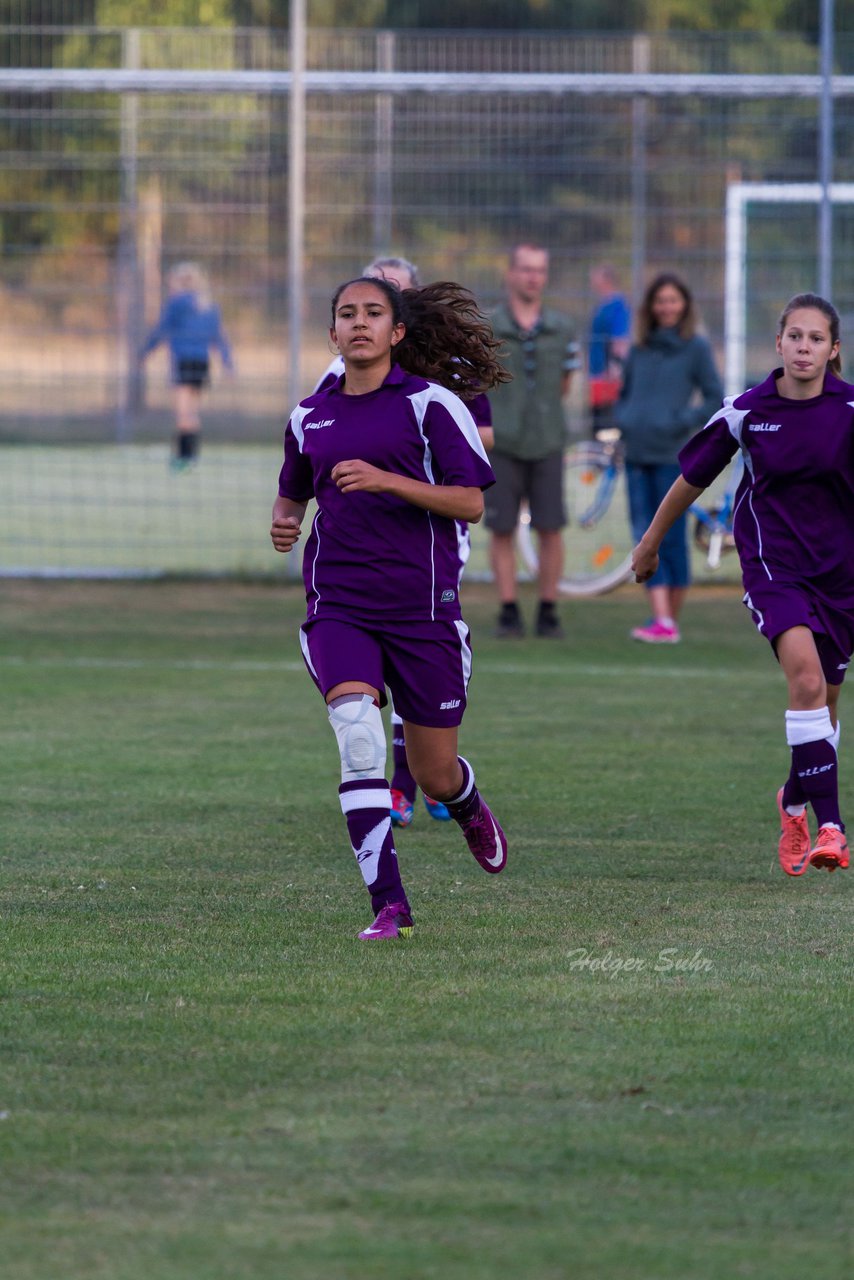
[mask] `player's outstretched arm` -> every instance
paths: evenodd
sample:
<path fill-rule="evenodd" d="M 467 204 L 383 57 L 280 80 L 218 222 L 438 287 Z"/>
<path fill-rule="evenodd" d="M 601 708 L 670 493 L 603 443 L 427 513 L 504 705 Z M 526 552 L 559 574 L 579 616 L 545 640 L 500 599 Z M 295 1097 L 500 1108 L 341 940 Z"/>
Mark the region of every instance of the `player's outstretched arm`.
<path fill-rule="evenodd" d="M 283 553 L 289 552 L 298 541 L 307 504 L 299 503 L 280 495 L 274 501 L 272 526 L 270 532 L 271 539 L 276 550 Z"/>
<path fill-rule="evenodd" d="M 637 583 L 646 582 L 655 572 L 658 566 L 660 545 L 666 534 L 678 518 L 683 515 L 705 490 L 689 484 L 681 475 L 674 483 L 663 499 L 649 527 L 634 550 L 632 556 L 632 568 Z"/>

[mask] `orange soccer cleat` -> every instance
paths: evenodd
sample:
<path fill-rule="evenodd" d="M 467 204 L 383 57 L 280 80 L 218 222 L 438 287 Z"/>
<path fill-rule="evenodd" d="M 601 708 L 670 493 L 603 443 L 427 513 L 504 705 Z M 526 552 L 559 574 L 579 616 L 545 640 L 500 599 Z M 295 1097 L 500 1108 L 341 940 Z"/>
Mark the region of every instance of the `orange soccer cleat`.
<path fill-rule="evenodd" d="M 799 876 L 804 874 L 810 863 L 811 841 L 806 812 L 796 817 L 787 813 L 782 803 L 783 787 L 777 792 L 777 803 L 781 825 L 781 831 L 778 849 L 779 862 L 785 873 L 791 876 Z"/>
<path fill-rule="evenodd" d="M 811 850 L 809 857 L 809 864 L 817 868 L 825 868 L 831 872 L 838 868 L 847 869 L 849 865 L 849 850 L 845 834 L 837 827 L 828 825 L 820 828 L 815 846 Z"/>

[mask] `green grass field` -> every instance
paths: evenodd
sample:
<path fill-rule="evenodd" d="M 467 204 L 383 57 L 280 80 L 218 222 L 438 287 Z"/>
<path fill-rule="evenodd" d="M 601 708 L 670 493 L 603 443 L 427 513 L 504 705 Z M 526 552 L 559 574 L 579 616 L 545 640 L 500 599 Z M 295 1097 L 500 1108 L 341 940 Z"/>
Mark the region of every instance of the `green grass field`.
<path fill-rule="evenodd" d="M 1 1273 L 13 1280 L 340 1280 L 404 1275 L 419 1280 L 790 1280 L 847 1278 L 854 1256 L 845 1185 L 851 1176 L 851 873 L 786 879 L 776 865 L 775 791 L 786 771 L 783 680 L 734 593 L 695 593 L 679 648 L 647 649 L 625 638 L 644 610 L 638 589 L 565 608 L 566 642 L 493 642 L 488 589 L 468 589 L 476 666 L 461 744 L 511 839 L 510 865 L 497 880 L 480 873 L 455 828 L 431 822 L 422 808 L 397 843 L 418 923 L 411 943 L 360 944 L 354 936 L 370 917 L 337 802 L 337 751 L 320 702 L 301 665 L 295 632 L 303 607 L 298 588 L 184 583 L 36 583 L 0 582 L 0 793 L 2 872 Z M 843 805 L 852 812 L 852 770 L 843 766 Z"/>

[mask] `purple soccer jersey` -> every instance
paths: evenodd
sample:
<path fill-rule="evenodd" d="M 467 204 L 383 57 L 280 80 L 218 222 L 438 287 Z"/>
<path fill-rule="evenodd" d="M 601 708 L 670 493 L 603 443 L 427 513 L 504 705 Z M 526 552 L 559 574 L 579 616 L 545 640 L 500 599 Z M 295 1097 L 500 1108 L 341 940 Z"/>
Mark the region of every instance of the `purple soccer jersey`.
<path fill-rule="evenodd" d="M 279 479 L 279 494 L 301 504 L 315 496 L 319 505 L 305 549 L 303 567 L 309 617 L 361 618 L 365 623 L 460 619 L 458 591 L 459 557 L 455 520 L 433 514 L 389 493 L 341 492 L 330 476 L 339 461 L 358 458 L 381 469 L 431 484 L 486 488 L 495 482 L 472 416 L 454 393 L 394 366 L 380 388 L 364 395 L 346 395 L 340 377 L 332 386 L 302 402 L 293 413 L 285 433 L 285 456 Z"/>
<path fill-rule="evenodd" d="M 485 393 L 478 393 L 474 398 L 466 403 L 478 428 L 488 427 L 492 427 L 492 417 L 491 404 L 488 397 Z"/>
<path fill-rule="evenodd" d="M 779 396 L 775 384 L 783 371 L 779 368 L 758 386 L 725 401 L 722 409 L 678 454 L 682 474 L 688 483 L 705 489 L 740 448 L 746 468 L 734 501 L 733 531 L 748 595 L 759 594 L 770 584 L 799 586 L 810 596 L 838 611 L 854 613 L 854 387 L 827 373 L 821 395 L 804 401 Z"/>

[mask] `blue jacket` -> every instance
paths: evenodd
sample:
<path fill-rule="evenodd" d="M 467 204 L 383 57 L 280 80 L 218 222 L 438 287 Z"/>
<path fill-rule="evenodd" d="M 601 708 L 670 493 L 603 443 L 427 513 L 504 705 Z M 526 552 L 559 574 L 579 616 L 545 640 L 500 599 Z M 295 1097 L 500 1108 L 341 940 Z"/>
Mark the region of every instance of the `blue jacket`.
<path fill-rule="evenodd" d="M 219 309 L 214 304 L 204 310 L 200 310 L 195 292 L 186 292 L 174 295 L 164 304 L 159 320 L 149 334 L 142 349 L 142 356 L 146 355 L 162 342 L 168 342 L 174 367 L 179 361 L 188 360 L 206 361 L 210 347 L 217 348 L 227 369 L 233 368 L 230 348 L 222 328 Z"/>
<path fill-rule="evenodd" d="M 675 328 L 654 329 L 646 343 L 633 345 L 626 360 L 624 381 L 615 412 L 616 423 L 621 429 L 627 462 L 645 465 L 675 463 L 678 452 L 696 430 L 703 426 L 720 407 L 723 397 L 723 389 L 709 342 L 699 335 L 684 339 Z"/>
<path fill-rule="evenodd" d="M 591 377 L 600 377 L 608 371 L 613 340 L 628 338 L 631 331 L 631 313 L 626 299 L 621 295 L 617 294 L 603 302 L 595 311 L 591 320 L 588 348 L 588 369 Z"/>

